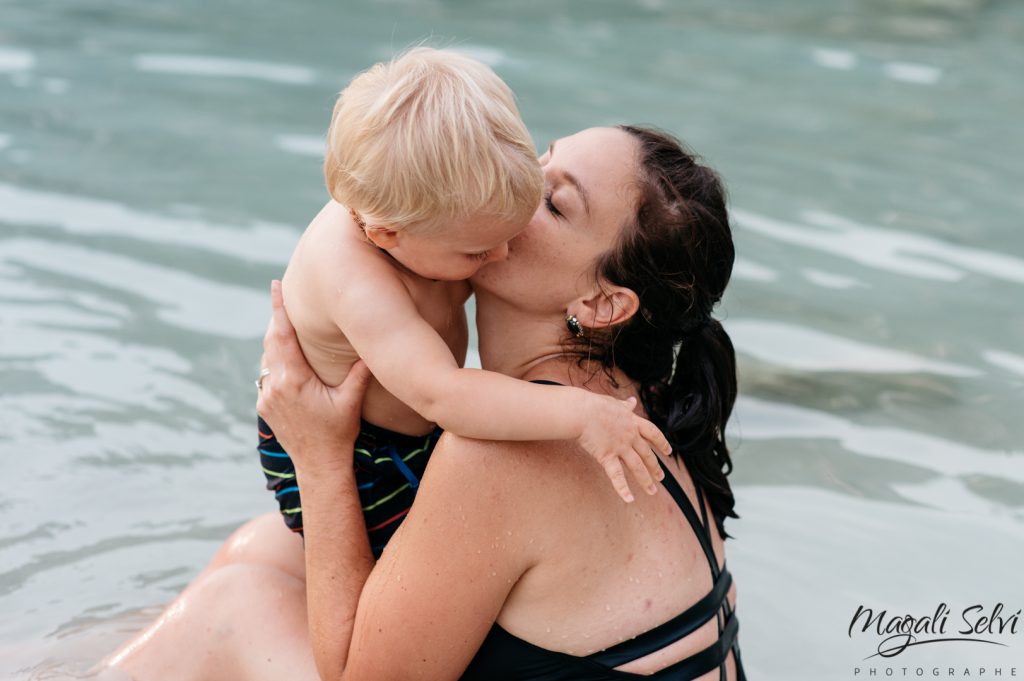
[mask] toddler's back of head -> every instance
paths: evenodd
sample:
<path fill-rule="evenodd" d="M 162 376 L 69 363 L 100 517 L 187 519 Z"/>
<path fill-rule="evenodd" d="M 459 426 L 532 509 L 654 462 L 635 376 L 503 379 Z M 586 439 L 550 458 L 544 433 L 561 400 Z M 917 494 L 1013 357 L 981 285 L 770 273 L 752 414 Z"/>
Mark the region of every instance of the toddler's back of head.
<path fill-rule="evenodd" d="M 532 141 L 519 115 L 510 89 L 489 67 L 469 57 L 452 51 L 420 47 L 407 51 L 390 62 L 378 64 L 358 75 L 338 97 L 329 131 L 324 168 L 328 191 L 334 199 L 360 212 L 368 223 L 398 228 L 432 229 L 477 215 L 526 224 L 540 202 L 543 182 Z"/>

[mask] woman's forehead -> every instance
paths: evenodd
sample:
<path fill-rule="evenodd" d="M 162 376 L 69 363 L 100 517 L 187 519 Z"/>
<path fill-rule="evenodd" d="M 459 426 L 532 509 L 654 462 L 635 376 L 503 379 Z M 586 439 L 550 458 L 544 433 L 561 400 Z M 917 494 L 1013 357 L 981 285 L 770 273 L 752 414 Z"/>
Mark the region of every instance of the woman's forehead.
<path fill-rule="evenodd" d="M 618 128 L 604 127 L 597 127 L 584 130 L 552 142 L 551 148 L 561 152 L 570 152 L 561 154 L 566 162 L 585 162 L 592 166 L 600 166 L 604 164 L 610 167 L 631 166 L 635 159 L 636 145 L 630 134 Z"/>
<path fill-rule="evenodd" d="M 575 178 L 595 204 L 613 204 L 607 208 L 621 203 L 628 195 L 630 189 L 635 186 L 637 149 L 635 141 L 627 132 L 616 128 L 591 128 L 553 142 L 552 160 L 557 168 Z"/>

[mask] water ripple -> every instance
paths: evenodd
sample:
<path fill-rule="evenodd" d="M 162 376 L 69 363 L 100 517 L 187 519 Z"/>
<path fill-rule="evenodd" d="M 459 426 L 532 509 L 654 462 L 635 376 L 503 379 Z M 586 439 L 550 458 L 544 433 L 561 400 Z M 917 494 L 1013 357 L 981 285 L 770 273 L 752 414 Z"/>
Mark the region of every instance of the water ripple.
<path fill-rule="evenodd" d="M 877 226 L 867 226 L 824 211 L 808 211 L 803 215 L 810 223 L 843 232 L 860 241 L 857 245 L 868 251 L 878 251 L 896 253 L 901 251 L 923 257 L 929 257 L 956 265 L 966 270 L 1013 283 L 1024 284 L 1024 258 L 970 247 L 963 244 L 952 244 L 930 237 Z"/>
<path fill-rule="evenodd" d="M 758 282 L 770 282 L 778 280 L 779 276 L 778 272 L 764 265 L 743 257 L 736 257 L 733 268 L 733 276 L 742 279 Z"/>
<path fill-rule="evenodd" d="M 53 388 L 62 386 L 68 393 L 84 398 L 94 398 L 108 407 L 118 404 L 160 412 L 173 412 L 185 404 L 209 414 L 223 413 L 225 409 L 222 401 L 187 377 L 191 366 L 186 360 L 169 350 L 157 347 L 136 345 L 90 334 L 64 331 L 57 334 L 45 330 L 11 327 L 5 318 L 0 324 L 0 333 L 8 338 L 17 337 L 16 345 L 10 340 L 0 341 L 1 366 L 10 367 L 16 358 L 30 361 L 32 369 Z"/>
<path fill-rule="evenodd" d="M 186 529 L 164 533 L 149 532 L 144 535 L 125 535 L 105 538 L 76 548 L 52 551 L 35 555 L 22 565 L 0 573 L 0 596 L 20 587 L 25 581 L 46 571 L 59 569 L 82 562 L 86 559 L 124 549 L 148 545 L 167 545 L 175 542 L 192 541 L 199 539 L 219 540 L 235 528 L 235 524 Z"/>
<path fill-rule="evenodd" d="M 930 373 L 947 376 L 966 377 L 978 376 L 981 372 L 967 367 L 917 356 L 909 353 L 883 347 L 879 347 L 816 330 L 775 321 L 751 319 L 729 319 L 728 330 L 733 338 L 738 351 L 766 362 L 800 371 L 837 371 L 863 373 Z"/>
<path fill-rule="evenodd" d="M 867 284 L 854 278 L 841 275 L 816 269 L 806 268 L 801 271 L 804 277 L 810 282 L 823 288 L 840 289 L 840 290 L 861 287 L 867 287 Z"/>
<path fill-rule="evenodd" d="M 982 474 L 1019 483 L 1024 482 L 1024 452 L 995 452 L 900 428 L 861 425 L 829 413 L 742 396 L 737 403 L 737 423 L 742 439 L 765 440 L 787 438 L 836 441 L 846 450 L 861 455 L 913 465 L 937 473 L 950 476 Z"/>
<path fill-rule="evenodd" d="M 187 272 L 72 245 L 26 239 L 15 239 L 0 242 L 0 260 L 16 265 L 29 266 L 41 271 L 70 277 L 145 298 L 155 304 L 157 317 L 174 326 L 229 338 L 252 339 L 262 336 L 268 313 L 267 296 L 265 292 L 211 280 Z"/>
<path fill-rule="evenodd" d="M 741 226 L 776 240 L 817 250 L 870 267 L 889 271 L 901 275 L 948 282 L 959 281 L 970 271 L 1017 284 L 1024 284 L 1024 258 L 946 243 L 935 238 L 888 228 L 864 225 L 823 211 L 808 211 L 803 216 L 812 226 L 771 218 L 741 209 L 733 209 L 732 213 Z"/>
<path fill-rule="evenodd" d="M 991 364 L 998 367 L 1012 372 L 1020 376 L 1024 376 L 1024 356 L 1000 350 L 993 349 L 987 350 L 982 353 L 983 358 Z"/>
<path fill-rule="evenodd" d="M 843 50 L 822 48 L 815 48 L 812 53 L 812 59 L 819 65 L 825 68 L 840 70 L 851 70 L 856 66 L 858 59 L 856 54 L 847 50 Z"/>
<path fill-rule="evenodd" d="M 134 66 L 141 71 L 210 77 L 227 77 L 255 79 L 287 84 L 308 84 L 316 81 L 316 74 L 312 69 L 303 66 L 206 56 L 171 54 L 139 54 L 134 59 Z"/>
<path fill-rule="evenodd" d="M 0 46 L 0 73 L 13 73 L 26 71 L 33 68 L 36 60 L 34 54 L 26 50 Z"/>
<path fill-rule="evenodd" d="M 277 147 L 285 151 L 300 155 L 320 158 L 322 159 L 325 153 L 325 146 L 326 142 L 324 137 L 320 136 L 289 134 L 281 134 L 274 137 L 274 142 Z"/>
<path fill-rule="evenodd" d="M 286 263 L 297 238 L 297 229 L 286 226 L 256 220 L 248 226 L 232 226 L 212 223 L 201 220 L 160 216 L 132 209 L 115 202 L 31 189 L 0 183 L 0 222 L 29 226 L 57 226 L 69 233 L 125 236 L 150 242 L 179 244 L 252 262 L 280 265 Z"/>
<path fill-rule="evenodd" d="M 942 77 L 942 70 L 936 67 L 923 64 L 900 62 L 890 62 L 883 65 L 883 72 L 885 76 L 893 80 L 917 84 L 930 85 L 937 83 Z"/>

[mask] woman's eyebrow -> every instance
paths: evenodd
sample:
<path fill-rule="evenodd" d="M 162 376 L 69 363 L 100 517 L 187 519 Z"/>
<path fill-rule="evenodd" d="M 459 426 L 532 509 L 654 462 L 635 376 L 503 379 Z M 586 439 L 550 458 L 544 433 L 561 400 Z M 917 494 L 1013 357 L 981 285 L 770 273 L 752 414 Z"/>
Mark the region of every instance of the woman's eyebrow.
<path fill-rule="evenodd" d="M 565 180 L 575 187 L 582 201 L 585 212 L 588 217 L 590 216 L 590 212 L 588 195 L 582 185 L 576 177 L 567 171 L 562 171 L 562 175 Z"/>
<path fill-rule="evenodd" d="M 582 201 L 586 215 L 590 216 L 589 198 L 587 193 L 583 186 L 573 174 L 564 170 L 558 170 L 559 174 L 569 183 L 575 188 Z M 551 156 L 555 147 L 555 141 L 552 141 L 548 148 L 548 155 Z"/>

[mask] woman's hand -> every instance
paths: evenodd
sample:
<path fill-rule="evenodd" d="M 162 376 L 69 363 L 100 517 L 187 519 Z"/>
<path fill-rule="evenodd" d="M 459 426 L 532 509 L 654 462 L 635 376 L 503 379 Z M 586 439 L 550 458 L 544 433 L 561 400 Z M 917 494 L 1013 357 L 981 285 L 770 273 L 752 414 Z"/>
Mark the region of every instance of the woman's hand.
<path fill-rule="evenodd" d="M 363 361 L 356 361 L 342 385 L 330 388 L 320 380 L 306 361 L 284 307 L 280 280 L 271 283 L 272 316 L 264 340 L 260 387 L 257 402 L 257 411 L 273 430 L 276 437 L 292 458 L 298 471 L 335 466 L 352 467 L 352 446 L 359 432 L 362 400 L 371 376 Z"/>

